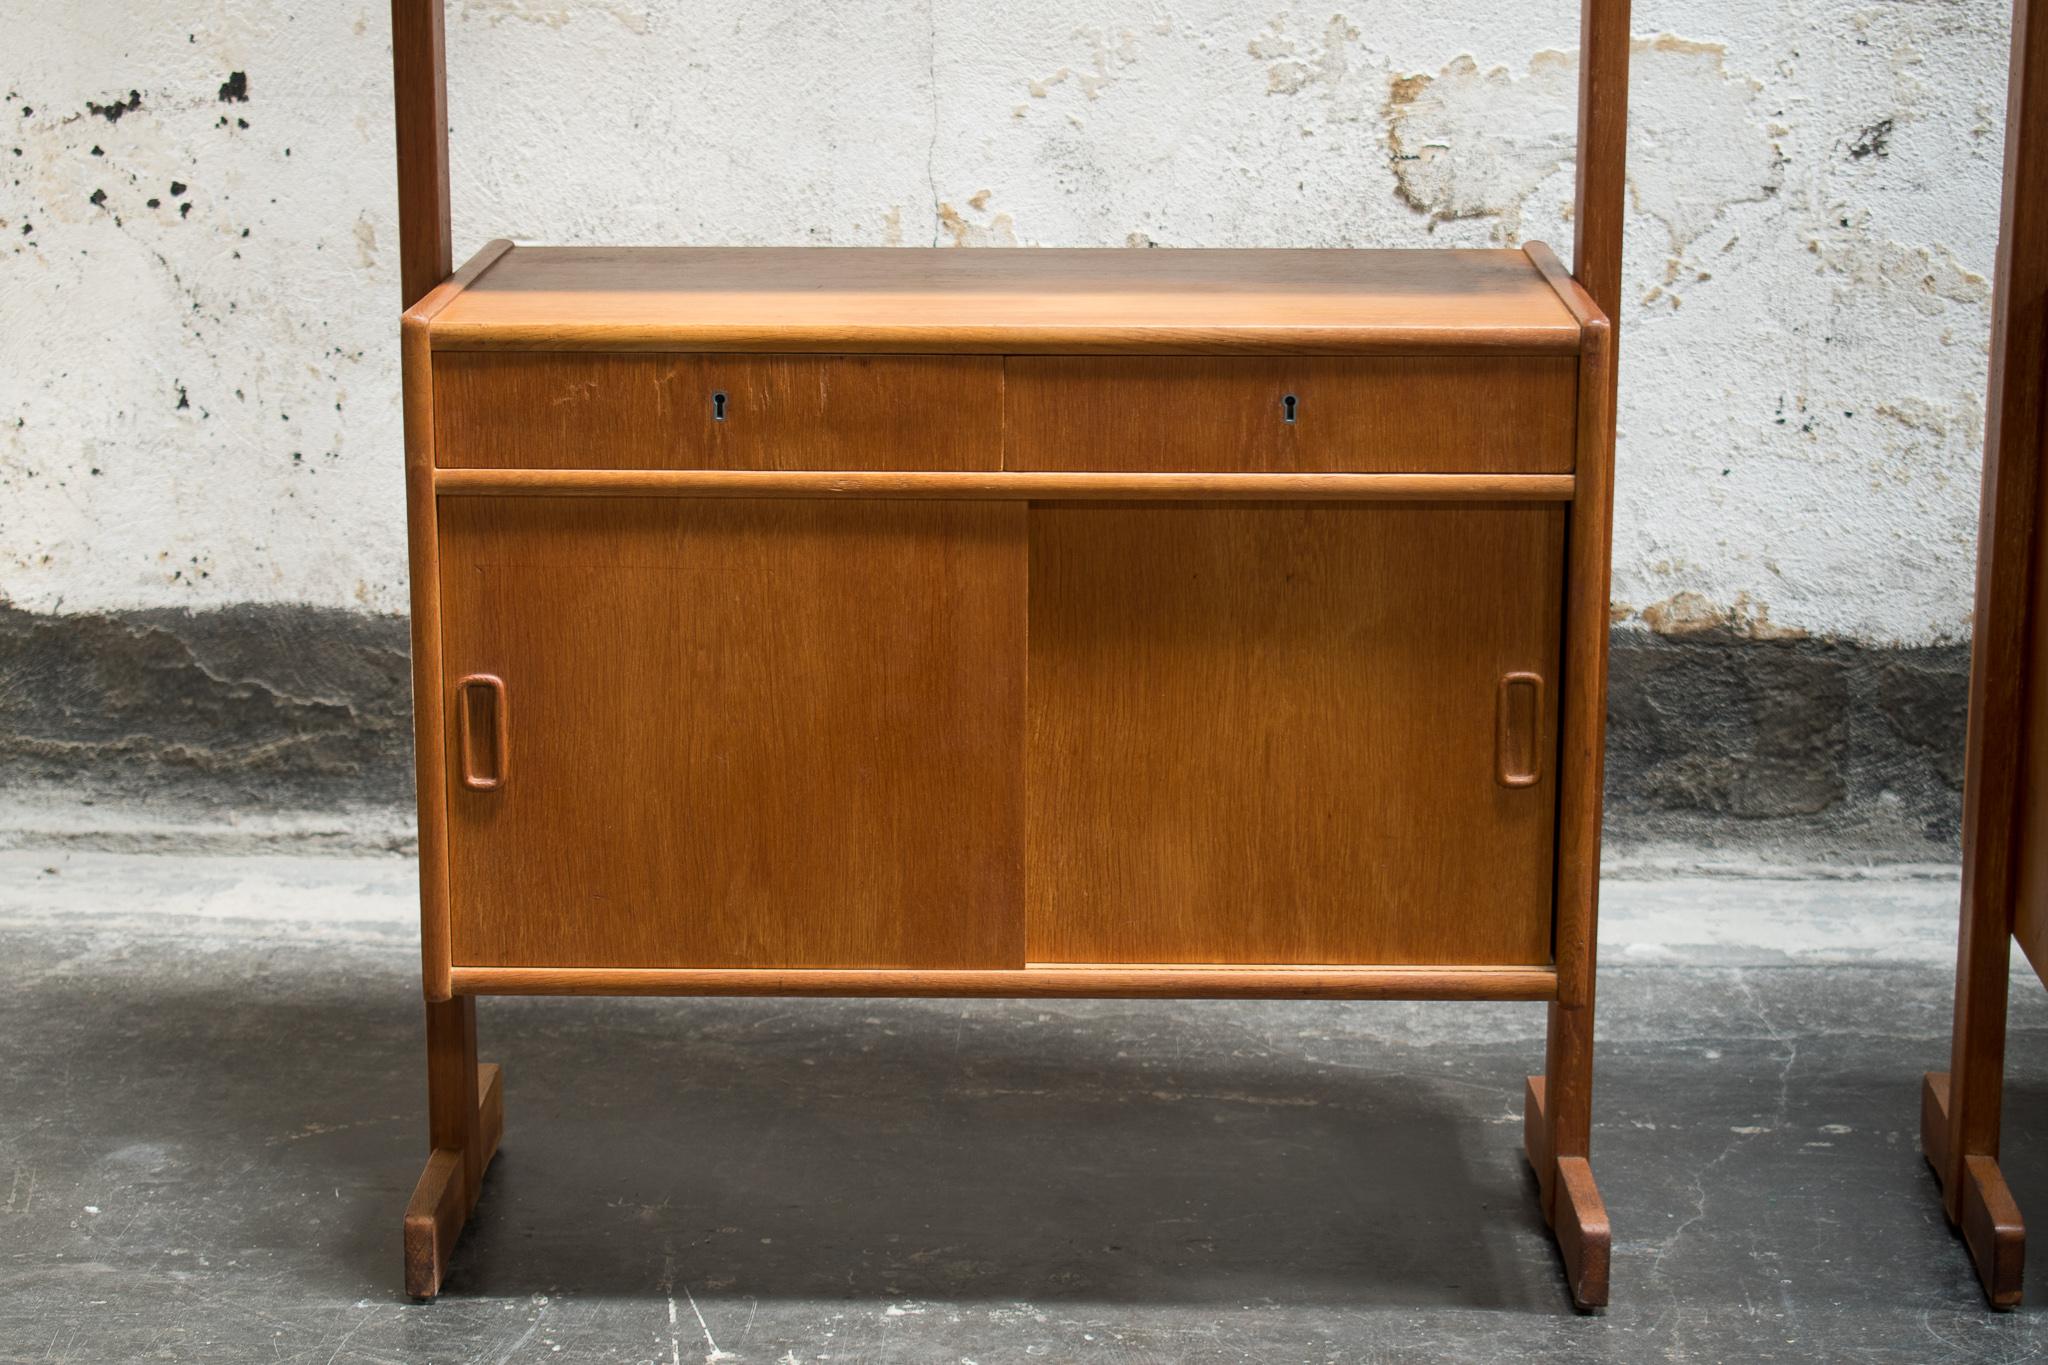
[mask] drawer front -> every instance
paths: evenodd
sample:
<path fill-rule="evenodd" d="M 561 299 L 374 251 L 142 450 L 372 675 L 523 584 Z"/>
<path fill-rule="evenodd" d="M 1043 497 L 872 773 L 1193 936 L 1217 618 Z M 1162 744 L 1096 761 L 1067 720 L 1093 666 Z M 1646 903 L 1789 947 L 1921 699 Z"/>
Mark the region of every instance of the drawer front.
<path fill-rule="evenodd" d="M 1000 468 L 1002 361 L 997 357 L 736 355 L 683 353 L 487 352 L 442 351 L 433 358 L 436 463 L 449 468 L 782 470 L 992 470 Z"/>
<path fill-rule="evenodd" d="M 1007 361 L 1004 390 L 1006 468 L 1024 470 L 1123 472 L 1352 472 L 1569 473 L 1574 465 L 1577 365 L 1574 357 L 1505 356 L 1493 358 L 1398 356 L 1346 358 L 1012 357 Z"/>

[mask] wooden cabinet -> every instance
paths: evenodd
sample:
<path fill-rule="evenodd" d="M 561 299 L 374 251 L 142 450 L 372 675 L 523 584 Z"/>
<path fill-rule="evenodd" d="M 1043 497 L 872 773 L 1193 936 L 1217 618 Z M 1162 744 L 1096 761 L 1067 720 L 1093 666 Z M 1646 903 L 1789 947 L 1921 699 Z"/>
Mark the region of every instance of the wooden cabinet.
<path fill-rule="evenodd" d="M 1521 252 L 598 251 L 493 246 L 406 314 L 426 981 L 434 1010 L 494 992 L 1425 997 L 1552 1001 L 1553 1088 L 1532 1080 L 1528 1148 L 1582 1302 L 1604 1297 L 1605 1218 L 1582 1155 L 1603 708 L 1611 375 L 1606 318 L 1544 247 Z M 417 1288 L 437 1281 L 459 1197 L 452 1154 L 424 1180 L 411 1220 Z M 496 1140 L 475 1127 L 499 1103 L 458 1013 L 447 1071 L 463 1161 Z"/>
<path fill-rule="evenodd" d="M 1471 475 L 1572 475 L 1580 356 L 886 356 L 490 349 L 431 350 L 435 469 L 479 471 L 476 483 L 437 482 L 449 971 L 1243 966 L 1551 968 L 1561 655 L 1568 507 L 1551 485 Z M 994 473 L 985 486 L 896 481 L 881 498 L 817 472 Z M 439 312 L 460 323 L 493 288 L 517 291 L 523 251 L 512 251 Z M 1162 500 L 1095 498 L 1212 471 L 1251 480 Z M 1373 480 L 1326 495 L 1313 474 L 1421 474 L 1420 495 L 1388 498 Z M 1480 252 L 1490 279 L 1547 295 L 1547 321 L 1573 319 L 1533 261 L 1511 277 Z M 661 471 L 801 472 L 808 479 L 662 485 Z M 589 481 L 599 470 L 648 476 L 627 487 Z M 1138 476 L 1107 491 L 1088 484 L 1097 471 Z M 1013 254 L 1019 272 L 1061 255 Z"/>

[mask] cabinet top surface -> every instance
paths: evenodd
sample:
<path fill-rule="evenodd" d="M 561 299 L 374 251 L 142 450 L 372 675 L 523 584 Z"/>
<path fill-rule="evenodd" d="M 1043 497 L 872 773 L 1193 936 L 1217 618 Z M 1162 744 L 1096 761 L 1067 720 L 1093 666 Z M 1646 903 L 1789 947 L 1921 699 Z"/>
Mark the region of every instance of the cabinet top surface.
<path fill-rule="evenodd" d="M 496 243 L 411 312 L 436 347 L 464 349 L 650 349 L 943 352 L 1570 352 L 1581 345 L 1581 325 L 1535 258 L 1518 250 L 1098 249 L 509 247 Z"/>

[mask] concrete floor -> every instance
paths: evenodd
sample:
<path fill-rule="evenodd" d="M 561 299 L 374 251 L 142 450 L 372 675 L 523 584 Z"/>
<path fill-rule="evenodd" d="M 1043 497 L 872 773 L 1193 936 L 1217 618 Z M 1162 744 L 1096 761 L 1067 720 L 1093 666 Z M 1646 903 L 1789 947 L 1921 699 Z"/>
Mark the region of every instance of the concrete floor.
<path fill-rule="evenodd" d="M 0 996 L 0 1361 L 810 1362 L 1590 1360 L 2011 1361 L 2048 1357 L 2043 1313 L 1988 1314 L 1915 1147 L 1917 1076 L 1946 1058 L 1954 889 L 1947 881 L 1615 881 L 1609 887 L 1594 1165 L 1615 1222 L 1614 1307 L 1599 1317 L 1572 1314 L 1518 1154 L 1520 1078 L 1540 1061 L 1542 1009 L 1529 1005 L 700 1001 L 484 1001 L 485 1055 L 507 1067 L 507 1140 L 442 1300 L 415 1306 L 398 1293 L 398 1219 L 425 1142 L 410 867 L 403 859 L 182 858 L 0 852 L 0 946 L 15 986 Z M 2026 977 L 2015 994 L 2006 1166 L 2020 1201 L 2048 1229 L 2048 997 Z M 2048 1303 L 2048 1232 L 2028 1276 Z"/>

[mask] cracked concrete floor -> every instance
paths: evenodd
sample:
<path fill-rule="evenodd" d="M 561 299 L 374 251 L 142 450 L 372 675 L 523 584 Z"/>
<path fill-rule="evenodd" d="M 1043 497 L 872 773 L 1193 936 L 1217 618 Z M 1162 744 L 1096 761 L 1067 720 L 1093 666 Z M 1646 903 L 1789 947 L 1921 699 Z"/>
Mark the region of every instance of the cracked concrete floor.
<path fill-rule="evenodd" d="M 399 1294 L 397 1222 L 425 1141 L 410 866 L 404 859 L 184 858 L 0 852 L 0 940 L 14 984 L 0 999 L 0 1360 L 814 1362 L 1582 1360 L 2013 1361 L 2048 1355 L 2040 1313 L 1988 1314 L 1915 1147 L 1917 1075 L 1946 1057 L 1953 881 L 1617 881 L 1609 884 L 1594 1163 L 1615 1224 L 1614 1307 L 1599 1317 L 1572 1314 L 1518 1154 L 1520 1077 L 1540 1060 L 1542 1009 L 1532 1005 L 863 1001 L 483 1001 L 484 1054 L 507 1067 L 507 1138 L 443 1299 L 417 1306 Z M 2022 1206 L 2048 1221 L 2048 994 L 2016 977 L 2006 1167 Z M 2042 1252 L 2028 1278 L 2048 1298 Z"/>

